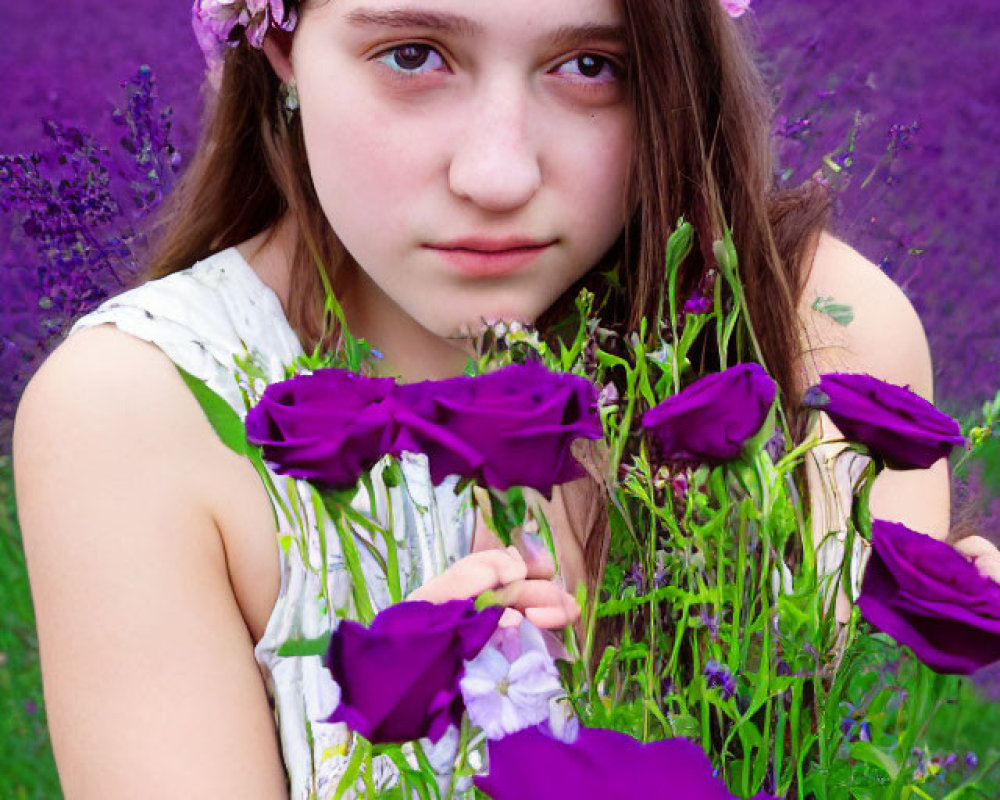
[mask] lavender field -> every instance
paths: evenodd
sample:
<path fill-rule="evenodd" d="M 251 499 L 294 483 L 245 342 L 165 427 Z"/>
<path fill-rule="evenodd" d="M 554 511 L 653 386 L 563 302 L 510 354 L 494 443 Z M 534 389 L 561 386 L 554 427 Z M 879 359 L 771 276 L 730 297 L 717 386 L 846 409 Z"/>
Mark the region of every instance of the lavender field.
<path fill-rule="evenodd" d="M 58 793 L 46 740 L 31 615 L 10 490 L 9 430 L 21 389 L 43 357 L 58 342 L 70 320 L 130 282 L 142 251 L 144 226 L 192 152 L 199 122 L 203 62 L 190 30 L 187 4 L 142 0 L 111 4 L 90 0 L 33 0 L 8 5 L 0 32 L 0 106 L 5 111 L 0 132 L 0 488 L 0 576 L 4 611 L 0 623 L 0 797 L 54 797 Z M 904 289 L 924 319 L 935 362 L 938 405 L 959 417 L 974 415 L 1000 388 L 1000 258 L 993 238 L 1000 213 L 1000 21 L 995 0 L 888 0 L 879 4 L 828 0 L 757 0 L 743 21 L 759 37 L 762 66 L 780 102 L 775 132 L 783 182 L 798 183 L 819 171 L 840 190 L 836 232 L 885 269 Z M 1000 440 L 994 439 L 963 484 L 989 525 L 1000 522 Z M 965 739 L 985 734 L 966 724 Z"/>

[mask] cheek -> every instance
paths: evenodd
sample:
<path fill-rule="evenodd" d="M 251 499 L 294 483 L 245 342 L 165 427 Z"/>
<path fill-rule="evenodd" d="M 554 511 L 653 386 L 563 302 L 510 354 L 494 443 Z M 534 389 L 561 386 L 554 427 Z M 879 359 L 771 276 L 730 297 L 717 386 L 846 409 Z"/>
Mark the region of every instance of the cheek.
<path fill-rule="evenodd" d="M 403 231 L 404 213 L 417 202 L 417 194 L 427 183 L 428 164 L 403 126 L 387 118 L 361 86 L 345 86 L 347 81 L 330 81 L 326 85 L 337 87 L 335 94 L 321 85 L 300 88 L 303 131 L 312 179 L 323 210 L 337 236 L 359 262 L 365 263 L 378 254 L 395 235 Z"/>
<path fill-rule="evenodd" d="M 628 176 L 632 153 L 633 129 L 630 112 L 620 109 L 595 112 L 586 125 L 577 127 L 552 140 L 561 144 L 555 150 L 554 168 L 567 197 L 566 211 L 590 249 L 600 250 L 599 256 L 610 246 L 620 233 L 628 214 Z"/>

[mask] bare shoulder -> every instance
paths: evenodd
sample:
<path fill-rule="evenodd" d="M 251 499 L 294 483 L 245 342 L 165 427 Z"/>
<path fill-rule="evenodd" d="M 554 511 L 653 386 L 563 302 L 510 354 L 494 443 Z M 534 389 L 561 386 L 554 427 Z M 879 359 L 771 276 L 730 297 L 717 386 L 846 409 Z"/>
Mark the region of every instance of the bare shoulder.
<path fill-rule="evenodd" d="M 197 470 L 177 469 L 173 459 L 202 464 L 210 427 L 170 359 L 156 347 L 126 334 L 109 324 L 74 333 L 51 353 L 25 388 L 15 419 L 13 456 L 20 475 L 38 470 L 62 472 L 71 463 L 78 468 L 87 463 L 92 471 L 139 480 L 155 479 L 160 491 L 186 493 L 189 504 L 207 507 Z"/>
<path fill-rule="evenodd" d="M 14 425 L 14 468 L 17 503 L 37 620 L 47 714 L 60 778 L 67 797 L 214 797 L 218 796 L 279 797 L 285 789 L 273 724 L 248 632 L 227 575 L 226 552 L 208 505 L 206 484 L 218 464 L 211 427 L 169 359 L 156 348 L 106 325 L 74 333 L 47 359 L 26 388 Z"/>
<path fill-rule="evenodd" d="M 865 372 L 892 383 L 911 386 L 913 390 L 928 399 L 933 399 L 933 374 L 930 352 L 924 328 L 912 304 L 901 289 L 877 266 L 849 245 L 825 232 L 820 240 L 801 301 L 800 313 L 804 326 L 806 356 L 804 367 L 810 381 L 820 372 L 835 370 Z M 849 308 L 850 322 L 820 310 L 831 305 Z"/>

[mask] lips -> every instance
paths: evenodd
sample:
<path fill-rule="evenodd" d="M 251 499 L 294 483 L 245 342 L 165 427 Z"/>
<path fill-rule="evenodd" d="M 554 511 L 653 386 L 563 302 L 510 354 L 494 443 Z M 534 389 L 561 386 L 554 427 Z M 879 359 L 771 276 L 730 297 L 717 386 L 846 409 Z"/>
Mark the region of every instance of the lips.
<path fill-rule="evenodd" d="M 542 240 L 524 237 L 486 238 L 482 237 L 469 237 L 427 246 L 427 248 L 440 253 L 445 261 L 465 276 L 483 278 L 505 276 L 526 267 L 550 247 L 555 244 L 556 240 Z"/>

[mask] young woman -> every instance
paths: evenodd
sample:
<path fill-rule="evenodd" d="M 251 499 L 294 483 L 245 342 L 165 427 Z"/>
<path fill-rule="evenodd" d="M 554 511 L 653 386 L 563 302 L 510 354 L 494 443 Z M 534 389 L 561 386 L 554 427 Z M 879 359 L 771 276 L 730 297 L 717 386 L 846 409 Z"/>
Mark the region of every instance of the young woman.
<path fill-rule="evenodd" d="M 321 337 L 321 284 L 312 252 L 320 255 L 352 329 L 384 353 L 379 369 L 407 381 L 459 374 L 466 358 L 456 334 L 497 317 L 534 321 L 544 330 L 583 283 L 620 260 L 625 287 L 615 322 L 633 325 L 655 302 L 666 236 L 680 215 L 696 223 L 700 248 L 688 262 L 685 286 L 692 289 L 711 264 L 714 210 L 720 207 L 734 230 L 751 311 L 769 369 L 791 404 L 820 370 L 864 371 L 932 397 L 932 367 L 922 327 L 905 297 L 878 269 L 824 231 L 829 203 L 818 186 L 780 197 L 772 191 L 767 96 L 733 22 L 717 0 L 332 0 L 289 7 L 273 1 L 246 23 L 240 43 L 228 51 L 199 152 L 174 197 L 162 244 L 144 284 L 81 320 L 34 377 L 19 408 L 14 441 L 18 502 L 36 607 L 50 730 L 67 798 L 326 796 L 342 739 L 316 722 L 327 699 L 312 667 L 274 656 L 279 634 L 330 625 L 307 589 L 317 570 L 337 594 L 338 578 L 330 564 L 304 565 L 279 548 L 269 499 L 253 467 L 221 444 L 173 365 L 203 377 L 241 412 L 234 356 L 251 356 L 268 380 Z M 439 600 L 499 588 L 512 611 L 554 630 L 573 622 L 579 610 L 565 589 L 593 574 L 595 565 L 584 481 L 556 494 L 551 509 L 565 584 L 552 583 L 552 563 L 533 551 L 495 550 L 471 531 L 452 542 L 446 570 L 416 564 L 412 597 Z M 873 502 L 876 515 L 943 537 L 950 523 L 947 466 L 941 461 L 931 470 L 880 477 Z M 818 294 L 852 305 L 857 318 L 846 329 L 829 325 L 810 306 Z M 977 542 L 982 568 L 1000 575 L 994 552 Z M 468 520 L 467 500 L 449 511 Z"/>

